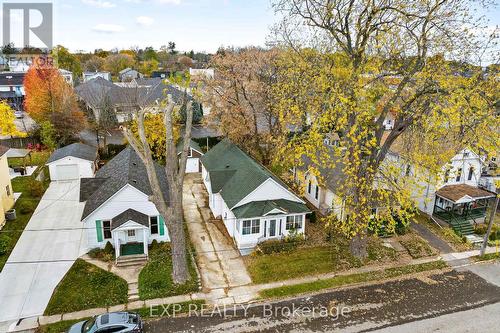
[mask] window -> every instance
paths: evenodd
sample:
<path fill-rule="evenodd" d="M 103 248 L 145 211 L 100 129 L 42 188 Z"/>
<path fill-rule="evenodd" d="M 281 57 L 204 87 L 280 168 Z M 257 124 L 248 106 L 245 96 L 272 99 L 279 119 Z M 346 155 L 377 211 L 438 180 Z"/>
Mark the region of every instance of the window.
<path fill-rule="evenodd" d="M 449 179 L 450 169 L 449 167 L 445 172 L 444 178 L 444 182 L 447 183 Z"/>
<path fill-rule="evenodd" d="M 256 220 L 243 220 L 242 236 L 243 235 L 256 234 L 260 233 L 260 220 L 258 219 L 254 219 Z"/>
<path fill-rule="evenodd" d="M 192 155 L 192 150 L 191 147 L 188 151 L 188 157 L 192 157 L 193 153 Z"/>
<path fill-rule="evenodd" d="M 406 169 L 406 173 L 405 173 L 408 178 L 411 174 L 411 165 L 407 165 Z"/>
<path fill-rule="evenodd" d="M 456 182 L 459 182 L 461 179 L 462 172 L 462 168 L 458 168 L 456 178 Z"/>
<path fill-rule="evenodd" d="M 11 194 L 10 187 L 8 184 L 6 187 L 6 192 L 7 196 L 10 196 Z"/>
<path fill-rule="evenodd" d="M 311 180 L 309 180 L 308 184 L 308 188 L 307 192 L 310 194 L 311 194 L 311 190 L 312 186 Z"/>
<path fill-rule="evenodd" d="M 156 216 L 151 216 L 150 219 L 150 233 L 153 235 L 158 234 L 158 229 L 159 231 L 158 224 L 158 217 Z"/>
<path fill-rule="evenodd" d="M 315 190 L 315 199 L 318 200 L 319 196 L 319 187 L 320 186 L 316 185 Z"/>
<path fill-rule="evenodd" d="M 105 239 L 110 239 L 112 238 L 111 231 L 111 221 L 107 220 L 108 221 L 102 221 L 103 229 L 104 240 Z"/>
<path fill-rule="evenodd" d="M 127 230 L 127 233 L 128 237 L 135 237 L 135 230 Z"/>
<path fill-rule="evenodd" d="M 464 152 L 463 155 L 464 159 L 465 158 L 469 157 L 469 152 Z"/>
<path fill-rule="evenodd" d="M 303 216 L 301 215 L 298 215 L 294 216 L 287 216 L 286 220 L 286 224 L 285 229 L 288 230 L 302 229 L 302 224 Z"/>
<path fill-rule="evenodd" d="M 474 167 L 471 166 L 469 169 L 468 178 L 468 180 L 472 180 L 474 173 Z"/>

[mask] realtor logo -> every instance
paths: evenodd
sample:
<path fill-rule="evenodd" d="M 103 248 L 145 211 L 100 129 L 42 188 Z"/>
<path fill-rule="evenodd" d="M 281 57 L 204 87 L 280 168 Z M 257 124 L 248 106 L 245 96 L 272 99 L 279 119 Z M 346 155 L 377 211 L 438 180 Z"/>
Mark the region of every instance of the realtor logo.
<path fill-rule="evenodd" d="M 15 29 L 22 28 L 22 39 L 23 45 L 19 46 L 34 46 L 34 42 L 30 38 L 30 31 L 43 43 L 45 48 L 50 49 L 52 48 L 53 38 L 53 3 L 3 3 L 2 7 L 3 13 L 3 20 L 2 24 L 3 30 L 3 45 L 7 45 L 12 42 L 11 25 L 15 20 L 13 18 L 13 12 L 22 13 L 22 24 L 18 24 L 19 28 L 14 24 Z M 37 19 L 38 26 L 30 26 L 30 16 L 36 13 L 35 12 L 41 13 L 41 23 Z"/>

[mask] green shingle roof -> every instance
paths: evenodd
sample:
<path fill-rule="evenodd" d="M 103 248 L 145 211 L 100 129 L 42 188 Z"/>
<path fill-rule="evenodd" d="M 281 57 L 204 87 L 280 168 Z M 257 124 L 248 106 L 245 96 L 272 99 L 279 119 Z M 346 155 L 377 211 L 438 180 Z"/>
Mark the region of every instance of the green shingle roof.
<path fill-rule="evenodd" d="M 228 139 L 224 139 L 204 155 L 201 160 L 205 168 L 209 173 L 213 193 L 220 193 L 222 197 L 230 209 L 267 180 L 271 178 L 285 188 L 289 189 L 283 182 L 264 167 L 254 160 Z"/>
<path fill-rule="evenodd" d="M 269 213 L 275 209 L 282 211 L 286 214 L 291 214 L 306 213 L 311 212 L 305 204 L 284 199 L 279 199 L 277 200 L 255 201 L 238 207 L 233 209 L 232 212 L 235 214 L 236 218 L 250 218 L 263 216 Z"/>

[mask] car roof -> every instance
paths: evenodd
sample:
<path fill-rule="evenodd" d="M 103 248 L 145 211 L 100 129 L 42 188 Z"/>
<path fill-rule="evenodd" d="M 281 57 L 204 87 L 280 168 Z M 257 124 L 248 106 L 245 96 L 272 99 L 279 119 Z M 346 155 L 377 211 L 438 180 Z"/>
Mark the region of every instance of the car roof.
<path fill-rule="evenodd" d="M 97 324 L 98 327 L 105 327 L 111 325 L 120 324 L 124 324 L 128 323 L 129 315 L 127 312 L 114 312 L 110 313 L 104 314 L 98 317 Z"/>

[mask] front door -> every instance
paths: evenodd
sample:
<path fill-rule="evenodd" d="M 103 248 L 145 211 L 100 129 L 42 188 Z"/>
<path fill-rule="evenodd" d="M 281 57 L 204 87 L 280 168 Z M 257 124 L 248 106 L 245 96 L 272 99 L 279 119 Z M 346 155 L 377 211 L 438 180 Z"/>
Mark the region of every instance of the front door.
<path fill-rule="evenodd" d="M 269 225 L 269 237 L 275 237 L 276 235 L 276 220 L 270 220 Z"/>
<path fill-rule="evenodd" d="M 127 243 L 137 242 L 137 231 L 134 229 L 130 229 L 132 230 L 127 230 Z"/>

